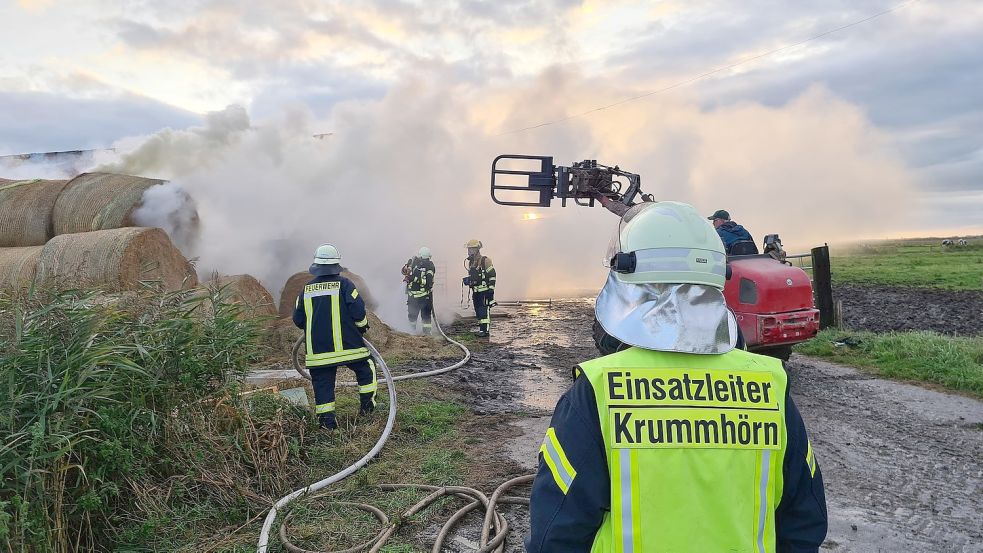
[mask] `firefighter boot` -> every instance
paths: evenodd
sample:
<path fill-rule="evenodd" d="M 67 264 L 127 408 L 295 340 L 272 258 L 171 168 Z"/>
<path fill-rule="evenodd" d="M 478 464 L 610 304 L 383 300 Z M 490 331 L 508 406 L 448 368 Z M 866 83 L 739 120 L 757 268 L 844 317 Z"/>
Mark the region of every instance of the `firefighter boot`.
<path fill-rule="evenodd" d="M 359 415 L 368 415 L 374 412 L 376 403 L 375 400 L 375 394 L 376 393 L 372 392 L 360 394 L 360 404 Z"/>
<path fill-rule="evenodd" d="M 327 413 L 323 413 L 319 415 L 319 424 L 322 429 L 331 430 L 336 430 L 338 427 L 334 411 Z"/>

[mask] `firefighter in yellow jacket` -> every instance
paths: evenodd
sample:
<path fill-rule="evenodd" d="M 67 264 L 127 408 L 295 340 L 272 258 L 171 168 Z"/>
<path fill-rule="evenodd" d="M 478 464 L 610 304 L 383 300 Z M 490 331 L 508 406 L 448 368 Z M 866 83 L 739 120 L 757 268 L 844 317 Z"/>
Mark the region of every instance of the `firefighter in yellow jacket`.
<path fill-rule="evenodd" d="M 490 258 L 481 254 L 482 243 L 474 238 L 466 244 L 468 254 L 466 265 L 469 275 L 463 279 L 463 283 L 471 288 L 474 308 L 479 325 L 478 337 L 488 337 L 490 326 L 490 309 L 497 304 L 494 297 L 497 280 L 497 273 Z"/>
<path fill-rule="evenodd" d="M 692 553 L 817 553 L 828 528 L 821 471 L 801 418 L 788 392 L 788 378 L 780 361 L 735 348 L 739 335 L 737 322 L 723 300 L 727 256 L 713 228 L 689 205 L 672 202 L 647 202 L 626 212 L 609 255 L 611 273 L 596 302 L 596 316 L 604 331 L 622 344 L 618 352 L 580 364 L 574 384 L 558 403 L 540 450 L 540 461 L 531 496 L 531 531 L 525 543 L 529 553 L 632 553 L 655 552 Z"/>

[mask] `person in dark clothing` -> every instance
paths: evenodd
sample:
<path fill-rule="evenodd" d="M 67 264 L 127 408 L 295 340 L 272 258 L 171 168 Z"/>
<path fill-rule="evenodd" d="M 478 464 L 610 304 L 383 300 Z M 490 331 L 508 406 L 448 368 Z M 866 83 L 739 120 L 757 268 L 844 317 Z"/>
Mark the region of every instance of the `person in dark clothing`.
<path fill-rule="evenodd" d="M 311 376 L 315 399 L 315 411 L 323 428 L 337 429 L 335 410 L 335 387 L 337 368 L 342 365 L 347 366 L 355 373 L 360 393 L 360 414 L 368 414 L 374 411 L 376 403 L 377 380 L 374 363 L 362 337 L 369 327 L 364 302 L 352 281 L 341 276 L 340 255 L 333 245 L 321 245 L 309 272 L 314 276 L 297 298 L 293 318 L 294 324 L 305 331 L 306 347 L 305 362 Z"/>
<path fill-rule="evenodd" d="M 729 212 L 725 210 L 718 210 L 712 215 L 706 218 L 711 221 L 721 239 L 728 255 L 746 255 L 759 253 L 757 248 L 751 235 L 743 226 L 731 220 Z"/>
<path fill-rule="evenodd" d="M 432 261 L 432 255 L 430 249 L 424 246 L 420 248 L 417 256 L 409 260 L 403 271 L 407 285 L 407 296 L 408 318 L 411 327 L 415 330 L 418 318 L 423 320 L 422 328 L 425 335 L 430 335 L 432 331 L 433 298 L 432 293 L 435 277 L 435 266 Z"/>

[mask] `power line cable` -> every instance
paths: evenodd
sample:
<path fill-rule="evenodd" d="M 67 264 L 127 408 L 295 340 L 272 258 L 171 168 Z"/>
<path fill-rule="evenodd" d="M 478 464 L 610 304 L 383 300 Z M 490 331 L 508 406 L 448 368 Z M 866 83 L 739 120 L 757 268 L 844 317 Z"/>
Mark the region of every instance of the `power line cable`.
<path fill-rule="evenodd" d="M 659 89 L 623 99 L 616 102 L 541 123 L 500 133 L 494 136 L 501 136 L 513 134 L 544 127 L 564 122 L 665 92 L 703 79 L 713 75 L 802 45 L 855 26 L 868 22 L 906 7 L 921 0 L 909 0 L 882 11 L 852 22 L 826 31 L 794 43 L 759 54 L 745 58 L 733 63 L 719 67 L 687 79 L 679 81 Z"/>

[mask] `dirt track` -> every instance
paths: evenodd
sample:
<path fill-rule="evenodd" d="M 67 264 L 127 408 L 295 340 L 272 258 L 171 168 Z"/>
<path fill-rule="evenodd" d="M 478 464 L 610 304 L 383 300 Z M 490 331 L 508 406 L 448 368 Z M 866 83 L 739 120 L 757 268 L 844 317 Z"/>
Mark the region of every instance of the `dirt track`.
<path fill-rule="evenodd" d="M 899 330 L 929 330 L 947 334 L 970 335 L 983 333 L 983 291 L 954 291 L 893 287 L 839 286 L 834 290 L 835 299 L 843 301 L 844 324 L 847 328 L 880 332 Z"/>
<path fill-rule="evenodd" d="M 909 385 L 870 378 L 856 370 L 795 356 L 789 363 L 793 395 L 806 421 L 825 477 L 831 527 L 824 550 L 851 552 L 983 552 L 983 402 L 940 393 Z M 489 491 L 497 481 L 534 470 L 537 450 L 554 403 L 570 383 L 570 367 L 596 355 L 590 335 L 592 312 L 590 301 L 566 301 L 547 306 L 524 306 L 497 310 L 512 315 L 508 320 L 493 320 L 492 345 L 476 354 L 472 365 L 448 377 L 448 383 L 462 391 L 480 416 L 473 435 L 487 460 L 476 484 Z M 523 551 L 518 538 L 529 526 L 523 511 L 515 511 L 510 517 L 519 534 L 510 540 L 509 552 Z M 467 531 L 459 539 L 460 551 L 468 551 Z"/>

